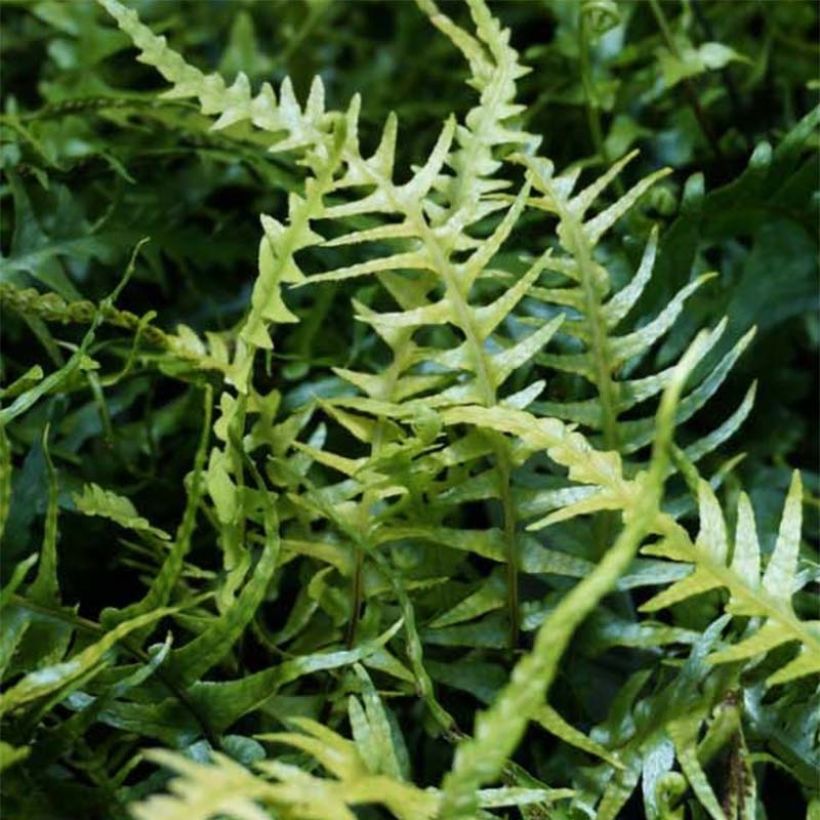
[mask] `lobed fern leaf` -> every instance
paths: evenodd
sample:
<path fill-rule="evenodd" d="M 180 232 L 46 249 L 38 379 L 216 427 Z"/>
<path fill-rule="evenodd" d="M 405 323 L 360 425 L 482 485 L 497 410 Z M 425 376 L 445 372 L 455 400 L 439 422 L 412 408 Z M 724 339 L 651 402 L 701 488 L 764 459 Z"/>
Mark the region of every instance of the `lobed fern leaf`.
<path fill-rule="evenodd" d="M 531 199 L 532 206 L 557 217 L 557 238 L 566 255 L 551 257 L 546 267 L 560 276 L 562 286 L 532 289 L 533 295 L 546 302 L 570 308 L 577 317 L 564 322 L 561 330 L 583 348 L 583 353 L 544 354 L 538 358 L 543 365 L 581 376 L 595 387 L 595 398 L 574 402 L 541 402 L 534 406 L 539 412 L 579 423 L 602 434 L 603 447 L 631 454 L 651 442 L 653 418 L 621 420 L 621 415 L 658 394 L 672 377 L 673 368 L 638 378 L 617 379 L 619 372 L 629 372 L 672 327 L 682 311 L 686 300 L 713 276 L 701 276 L 679 290 L 656 317 L 637 328 L 620 335 L 614 334 L 631 312 L 650 281 L 657 253 L 658 229 L 652 229 L 635 276 L 623 289 L 613 293 L 611 274 L 595 258 L 595 249 L 604 234 L 657 182 L 670 172 L 666 168 L 647 176 L 598 214 L 589 217 L 591 207 L 637 152 L 630 153 L 580 192 L 573 193 L 579 174 L 571 172 L 556 176 L 551 161 L 535 157 L 519 158 L 529 170 L 537 195 Z M 678 412 L 679 423 L 689 419 L 716 392 L 755 333 L 750 331 L 733 346 L 682 402 Z M 745 401 L 741 410 L 719 436 L 706 435 L 690 449 L 700 458 L 723 441 L 743 422 L 751 407 Z M 704 357 L 716 346 L 726 327 L 726 319 L 715 330 L 710 344 L 703 349 Z"/>
<path fill-rule="evenodd" d="M 710 655 L 712 663 L 744 661 L 767 652 L 785 643 L 800 642 L 800 654 L 767 678 L 770 686 L 820 671 L 820 648 L 816 622 L 802 622 L 796 616 L 790 600 L 795 592 L 801 530 L 802 486 L 799 473 L 794 472 L 788 493 L 776 545 L 761 576 L 761 554 L 751 504 L 747 495 L 741 494 L 738 502 L 737 525 L 731 559 L 723 514 L 711 488 L 702 480 L 699 485 L 700 531 L 695 543 L 676 537 L 646 549 L 648 553 L 680 561 L 691 561 L 694 571 L 641 606 L 644 611 L 655 611 L 711 589 L 726 588 L 731 596 L 726 610 L 736 616 L 761 619 L 758 626 L 750 629 L 741 641 Z"/>

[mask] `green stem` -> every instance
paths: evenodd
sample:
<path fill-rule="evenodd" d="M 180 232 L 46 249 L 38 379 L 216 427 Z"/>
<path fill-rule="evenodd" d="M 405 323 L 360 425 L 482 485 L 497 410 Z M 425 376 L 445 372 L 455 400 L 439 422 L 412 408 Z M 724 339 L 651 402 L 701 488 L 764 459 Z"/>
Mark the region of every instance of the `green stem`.
<path fill-rule="evenodd" d="M 717 754 L 731 742 L 741 727 L 741 713 L 737 703 L 738 692 L 730 690 L 723 699 L 716 716 L 698 747 L 697 754 L 700 765 L 705 768 L 710 764 Z"/>
<path fill-rule="evenodd" d="M 519 566 L 516 533 L 517 518 L 515 505 L 511 495 L 510 462 L 505 439 L 499 434 L 493 434 L 494 448 L 499 474 L 498 488 L 501 496 L 504 524 L 504 539 L 506 550 L 507 605 L 509 616 L 509 643 L 511 649 L 515 649 L 519 641 L 520 617 L 520 607 L 518 583 Z"/>
<path fill-rule="evenodd" d="M 579 23 L 579 39 L 578 43 L 581 77 L 586 103 L 586 115 L 594 148 L 604 164 L 609 164 L 610 160 L 603 139 L 600 109 L 591 74 L 589 35 L 586 16 L 581 13 Z"/>
<path fill-rule="evenodd" d="M 584 309 L 590 334 L 589 349 L 592 360 L 594 382 L 598 392 L 601 411 L 604 449 L 617 451 L 619 444 L 617 386 L 612 378 L 612 366 L 606 322 L 601 309 L 601 303 L 595 284 L 592 250 L 583 232 L 583 228 L 575 217 L 565 211 L 561 214 L 562 221 L 568 228 L 569 249 L 577 261 L 584 299 Z"/>

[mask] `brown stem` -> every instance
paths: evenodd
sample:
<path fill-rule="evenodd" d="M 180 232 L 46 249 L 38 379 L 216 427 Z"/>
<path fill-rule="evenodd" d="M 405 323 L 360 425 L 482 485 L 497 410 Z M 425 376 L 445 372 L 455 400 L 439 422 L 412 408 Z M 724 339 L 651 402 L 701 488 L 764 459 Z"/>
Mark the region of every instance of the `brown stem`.
<path fill-rule="evenodd" d="M 360 618 L 362 605 L 363 577 L 364 556 L 361 548 L 356 548 L 355 564 L 352 582 L 351 599 L 351 615 L 348 623 L 346 637 L 346 644 L 348 649 L 352 648 L 355 642 L 357 628 Z"/>

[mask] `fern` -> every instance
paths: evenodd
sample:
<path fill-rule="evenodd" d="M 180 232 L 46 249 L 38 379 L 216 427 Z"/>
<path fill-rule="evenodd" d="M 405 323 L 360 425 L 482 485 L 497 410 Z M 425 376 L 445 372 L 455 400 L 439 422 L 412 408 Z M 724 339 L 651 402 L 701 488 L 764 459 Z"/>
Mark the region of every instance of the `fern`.
<path fill-rule="evenodd" d="M 685 86 L 707 145 L 721 152 L 708 120 L 718 106 L 689 82 L 721 61 L 743 62 L 739 51 L 692 45 L 689 15 L 671 24 L 657 4 L 547 3 L 571 86 L 544 92 L 517 52 L 503 20 L 532 19 L 532 9 L 491 9 L 481 0 L 441 9 L 431 0 L 388 10 L 431 39 L 423 86 L 438 88 L 432 63 L 462 55 L 471 103 L 448 76 L 425 118 L 377 86 L 360 96 L 343 71 L 309 80 L 296 59 L 291 80 L 257 47 L 252 9 L 238 11 L 222 66 L 248 64 L 231 82 L 195 67 L 119 0 L 97 0 L 119 31 L 96 19 L 91 6 L 36 7 L 36 20 L 63 33 L 58 52 L 86 96 L 50 91 L 40 109 L 22 114 L 13 100 L 0 120 L 15 231 L 0 268 L 0 296 L 13 340 L 32 336 L 40 346 L 3 362 L 0 417 L 0 529 L 10 564 L 0 595 L 4 797 L 21 817 L 64 811 L 91 816 L 352 818 L 369 812 L 400 818 L 625 816 L 638 788 L 646 817 L 750 818 L 773 810 L 764 772 L 773 763 L 815 801 L 816 719 L 809 714 L 820 664 L 820 626 L 808 614 L 816 573 L 801 540 L 803 516 L 816 506 L 812 471 L 794 471 L 773 548 L 769 550 L 771 490 L 791 451 L 747 429 L 750 457 L 717 455 L 752 413 L 760 371 L 745 354 L 767 317 L 733 308 L 748 273 L 735 262 L 773 265 L 761 213 L 775 213 L 797 232 L 813 166 L 797 161 L 818 112 L 798 121 L 774 151 L 762 143 L 737 181 L 706 195 L 699 177 L 687 181 L 676 221 L 658 226 L 676 207 L 675 157 L 656 139 L 637 173 L 631 144 L 645 132 L 614 98 L 612 46 L 649 21 L 666 45 L 637 48 L 658 80 L 634 95 L 636 108 Z M 368 33 L 372 22 L 352 4 L 307 3 L 278 7 L 288 62 L 317 28 L 337 59 L 336 15 L 351 14 Z M 103 61 L 129 45 L 168 83 L 163 102 L 113 86 Z M 545 93 L 584 108 L 593 158 L 559 145 L 539 114 Z M 237 295 L 213 273 L 248 266 L 247 234 L 231 220 L 236 190 L 250 191 L 259 218 L 253 284 Z M 71 603 L 101 568 L 73 547 L 79 534 L 139 588 Z M 213 242 L 189 212 L 173 172 L 178 157 L 196 158 L 190 194 L 213 221 Z M 150 218 L 120 212 L 139 203 L 141 161 L 164 198 Z M 119 188 L 71 197 L 81 170 L 102 164 Z M 750 201 L 756 232 L 748 252 L 725 212 Z M 191 5 L 186 49 L 211 37 L 215 25 Z M 700 238 L 721 242 L 721 274 L 710 273 Z M 174 310 L 144 297 L 156 285 L 180 298 Z M 95 286 L 131 252 L 117 286 Z M 273 72 L 282 81 L 253 90 L 257 76 Z M 544 68 L 539 45 L 525 55 Z"/>

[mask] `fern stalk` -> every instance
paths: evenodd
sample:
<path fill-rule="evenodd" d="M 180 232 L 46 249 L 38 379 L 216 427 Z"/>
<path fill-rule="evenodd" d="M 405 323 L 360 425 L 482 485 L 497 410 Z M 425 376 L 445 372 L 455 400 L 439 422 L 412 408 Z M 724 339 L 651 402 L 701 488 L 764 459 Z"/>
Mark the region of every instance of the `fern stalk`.
<path fill-rule="evenodd" d="M 617 396 L 617 386 L 613 379 L 610 361 L 608 335 L 604 318 L 601 312 L 601 302 L 595 285 L 593 268 L 592 249 L 584 234 L 582 226 L 579 221 L 565 209 L 560 208 L 562 222 L 567 228 L 567 244 L 577 263 L 582 285 L 587 323 L 590 335 L 593 369 L 601 414 L 604 449 L 617 451 L 619 447 Z M 598 554 L 602 554 L 609 546 L 616 521 L 612 513 L 602 511 L 596 518 L 594 525 Z"/>
<path fill-rule="evenodd" d="M 593 369 L 601 412 L 604 450 L 619 450 L 617 386 L 612 377 L 612 367 L 606 323 L 601 311 L 602 306 L 595 283 L 592 253 L 592 249 L 584 234 L 582 226 L 576 218 L 564 208 L 559 209 L 562 227 L 566 229 L 566 239 L 568 248 L 577 262 L 581 281 L 593 362 Z"/>
<path fill-rule="evenodd" d="M 601 161 L 608 164 L 610 160 L 604 143 L 599 101 L 596 94 L 592 76 L 590 60 L 591 42 L 588 15 L 582 7 L 579 15 L 578 38 L 579 66 L 586 104 L 585 106 L 588 125 L 594 147 Z"/>

